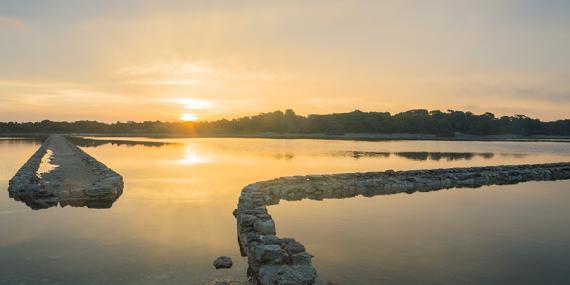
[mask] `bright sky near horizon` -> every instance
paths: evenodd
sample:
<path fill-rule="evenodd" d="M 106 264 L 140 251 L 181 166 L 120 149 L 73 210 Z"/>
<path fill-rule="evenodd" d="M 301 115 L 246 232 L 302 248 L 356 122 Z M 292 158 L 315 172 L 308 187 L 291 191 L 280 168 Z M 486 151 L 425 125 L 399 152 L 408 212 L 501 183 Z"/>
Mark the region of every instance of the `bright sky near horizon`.
<path fill-rule="evenodd" d="M 415 108 L 468 110 L 478 113 L 489 111 L 501 115 L 523 114 L 547 120 L 570 118 L 570 0 L 472 0 L 268 1 L 178 1 L 50 0 L 42 1 L 0 0 L 0 121 L 72 120 L 91 119 L 104 121 L 129 120 L 162 120 L 166 121 L 229 118 L 291 108 L 300 114 L 342 112 L 355 110 L 397 112 Z"/>

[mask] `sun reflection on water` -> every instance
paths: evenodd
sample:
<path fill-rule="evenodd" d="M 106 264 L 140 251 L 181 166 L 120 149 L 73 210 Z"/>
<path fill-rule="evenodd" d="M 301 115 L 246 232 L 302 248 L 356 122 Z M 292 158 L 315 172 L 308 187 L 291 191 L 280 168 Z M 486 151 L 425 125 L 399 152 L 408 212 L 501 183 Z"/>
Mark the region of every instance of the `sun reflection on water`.
<path fill-rule="evenodd" d="M 184 147 L 184 151 L 183 158 L 179 160 L 178 161 L 179 164 L 187 165 L 191 165 L 207 163 L 210 162 L 210 159 L 197 151 L 196 146 L 189 144 L 188 144 Z"/>

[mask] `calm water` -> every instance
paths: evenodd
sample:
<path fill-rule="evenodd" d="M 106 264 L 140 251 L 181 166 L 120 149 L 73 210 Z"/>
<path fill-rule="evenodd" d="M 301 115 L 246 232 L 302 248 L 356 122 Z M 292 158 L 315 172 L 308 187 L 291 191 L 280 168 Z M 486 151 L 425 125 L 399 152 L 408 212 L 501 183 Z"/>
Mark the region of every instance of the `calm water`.
<path fill-rule="evenodd" d="M 52 208 L 35 211 L 9 197 L 6 190 L 0 198 L 0 284 L 203 284 L 218 277 L 244 280 L 247 264 L 239 254 L 233 210 L 242 187 L 248 183 L 288 175 L 344 172 L 570 161 L 570 145 L 565 143 L 459 142 L 402 141 L 368 142 L 304 140 L 229 139 L 153 139 L 155 143 L 122 142 L 115 138 L 110 142 L 77 141 L 83 149 L 123 175 L 125 180 L 124 193 L 110 209 Z M 408 194 L 338 200 L 283 202 L 268 209 L 276 221 L 279 236 L 297 238 L 315 256 L 314 263 L 321 278 L 348 284 L 570 284 L 570 182 L 561 181 Z M 40 144 L 36 140 L 0 139 L 0 187 L 7 190 L 7 182 Z M 235 264 L 231 270 L 216 271 L 210 263 L 219 255 L 231 255 Z"/>

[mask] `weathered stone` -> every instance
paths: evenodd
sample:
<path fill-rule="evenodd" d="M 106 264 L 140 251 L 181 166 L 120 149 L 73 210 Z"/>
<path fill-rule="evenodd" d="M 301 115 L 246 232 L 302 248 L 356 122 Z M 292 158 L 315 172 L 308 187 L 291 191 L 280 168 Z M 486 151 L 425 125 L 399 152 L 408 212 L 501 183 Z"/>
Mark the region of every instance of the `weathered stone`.
<path fill-rule="evenodd" d="M 401 171 L 388 170 L 384 172 L 352 173 L 286 177 L 250 184 L 243 190 L 238 203 L 238 210 L 234 211 L 238 224 L 238 236 L 242 254 L 248 255 L 249 271 L 262 284 L 313 284 L 316 274 L 311 264 L 311 257 L 302 244 L 292 239 L 281 239 L 275 236 L 275 223 L 267 211 L 266 206 L 278 203 L 281 199 L 290 200 L 336 198 L 346 198 L 360 195 L 369 196 L 422 192 L 453 188 L 475 188 L 491 184 L 503 185 L 535 180 L 549 180 L 570 179 L 570 163 L 555 163 L 551 164 L 479 167 L 423 170 Z"/>
<path fill-rule="evenodd" d="M 258 232 L 265 235 L 273 235 L 276 233 L 274 221 L 270 219 L 264 220 L 256 219 L 254 225 L 254 231 Z"/>
<path fill-rule="evenodd" d="M 310 285 L 315 283 L 316 277 L 316 270 L 311 266 L 299 265 L 287 266 L 266 266 L 261 266 L 259 273 L 259 280 L 262 284 L 285 285 Z"/>
<path fill-rule="evenodd" d="M 233 285 L 238 283 L 232 281 L 226 280 L 216 280 L 212 281 L 206 284 L 211 285 Z"/>
<path fill-rule="evenodd" d="M 272 244 L 267 245 L 265 244 L 255 246 L 255 260 L 260 264 L 278 264 L 276 265 L 283 264 L 285 259 L 288 255 L 287 253 L 281 246 Z"/>
<path fill-rule="evenodd" d="M 300 243 L 292 239 L 288 239 L 287 238 L 288 242 L 284 244 L 283 248 L 291 255 L 299 253 L 305 252 L 305 247 Z"/>
<path fill-rule="evenodd" d="M 221 256 L 214 260 L 213 264 L 216 269 L 224 269 L 231 268 L 233 265 L 232 259 L 229 257 L 225 256 Z"/>
<path fill-rule="evenodd" d="M 300 252 L 302 253 L 292 254 L 291 257 L 291 263 L 295 265 L 302 265 L 311 266 L 311 260 L 313 256 L 306 252 Z"/>
<path fill-rule="evenodd" d="M 241 228 L 249 227 L 253 228 L 254 224 L 258 219 L 255 215 L 244 214 L 239 216 L 239 224 Z"/>
<path fill-rule="evenodd" d="M 40 209 L 60 205 L 78 205 L 99 208 L 103 207 L 108 208 L 122 194 L 123 186 L 123 179 L 120 175 L 93 158 L 63 137 L 58 135 L 50 135 L 9 182 L 9 196 L 17 200 L 24 202 L 33 209 Z M 49 172 L 38 173 L 44 155 L 49 162 L 55 162 L 56 167 Z"/>

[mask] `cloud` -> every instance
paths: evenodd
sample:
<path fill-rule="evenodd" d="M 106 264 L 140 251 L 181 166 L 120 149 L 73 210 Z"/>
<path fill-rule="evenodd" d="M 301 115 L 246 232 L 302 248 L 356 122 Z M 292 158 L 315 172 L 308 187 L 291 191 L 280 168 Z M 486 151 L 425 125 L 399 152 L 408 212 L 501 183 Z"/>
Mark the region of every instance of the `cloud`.
<path fill-rule="evenodd" d="M 192 79 L 169 79 L 171 80 L 165 79 L 167 80 L 154 80 L 138 82 L 139 83 L 147 84 L 152 85 L 162 85 L 181 86 L 195 86 L 199 85 L 204 84 L 204 82 L 200 80 Z M 135 84 L 138 81 L 134 81 Z"/>
<path fill-rule="evenodd" d="M 58 82 L 31 81 L 17 80 L 0 80 L 0 88 L 4 87 L 19 88 L 31 89 L 46 88 L 60 88 L 76 86 L 76 85 L 72 83 Z"/>
<path fill-rule="evenodd" d="M 153 88 L 172 91 L 177 90 L 199 92 L 203 92 L 206 90 L 227 90 L 241 84 L 247 84 L 252 85 L 260 83 L 275 81 L 277 77 L 267 72 L 243 68 L 214 66 L 210 64 L 202 62 L 180 61 L 166 61 L 162 62 L 157 62 L 141 64 L 129 65 L 125 68 L 121 68 L 113 75 L 119 83 L 135 85 L 146 85 Z"/>
<path fill-rule="evenodd" d="M 12 110 L 26 107 L 13 103 L 15 99 L 29 97 L 30 104 L 49 105 L 54 111 L 60 103 L 69 107 L 56 110 L 66 114 L 105 112 L 100 116 L 110 119 L 172 119 L 185 104 L 167 103 L 160 100 L 192 98 L 213 102 L 214 107 L 207 111 L 210 118 L 233 117 L 292 107 L 301 114 L 351 111 L 355 109 L 397 112 L 410 108 L 457 108 L 461 106 L 478 106 L 482 111 L 505 110 L 525 110 L 529 106 L 541 117 L 565 117 L 570 103 L 568 76 L 570 35 L 567 1 L 553 0 L 546 4 L 539 1 L 495 0 L 467 1 L 440 0 L 434 1 L 285 1 L 281 2 L 255 1 L 239 4 L 234 1 L 210 2 L 182 1 L 60 1 L 30 5 L 16 0 L 11 8 L 0 3 L 0 10 L 14 12 L 0 16 L 0 100 Z M 0 111 L 0 120 L 12 117 Z M 25 24 L 33 28 L 20 33 Z M 143 103 L 157 108 L 140 108 Z M 25 15 L 26 24 L 19 20 L 20 15 Z M 27 115 L 33 116 L 34 110 L 29 109 Z M 139 114 L 147 109 L 146 118 Z"/>
<path fill-rule="evenodd" d="M 25 23 L 17 18 L 0 16 L 0 28 L 23 29 L 25 27 Z"/>

